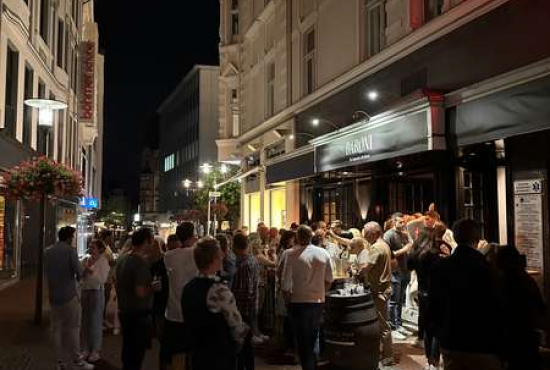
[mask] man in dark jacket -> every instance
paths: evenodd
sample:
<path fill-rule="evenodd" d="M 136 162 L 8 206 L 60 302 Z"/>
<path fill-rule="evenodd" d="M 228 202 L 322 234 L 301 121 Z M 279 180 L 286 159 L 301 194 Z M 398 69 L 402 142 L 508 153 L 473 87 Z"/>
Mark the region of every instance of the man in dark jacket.
<path fill-rule="evenodd" d="M 248 326 L 244 323 L 235 303 L 235 299 L 231 291 L 216 275 L 221 268 L 223 256 L 218 242 L 214 238 L 206 237 L 198 241 L 194 254 L 194 258 L 200 274 L 184 287 L 181 302 L 184 320 L 187 324 L 190 335 L 193 339 L 191 346 L 193 370 L 222 370 L 235 369 L 236 363 L 237 349 L 242 346 L 249 330 Z"/>
<path fill-rule="evenodd" d="M 502 368 L 498 350 L 502 347 L 503 333 L 501 329 L 503 322 L 499 316 L 502 309 L 498 296 L 496 280 L 493 272 L 482 254 L 477 251 L 476 247 L 480 239 L 480 227 L 474 220 L 463 219 L 454 224 L 453 230 L 458 246 L 450 257 L 444 259 L 434 266 L 431 279 L 431 290 L 429 294 L 433 317 L 437 336 L 440 340 L 444 361 L 445 370 L 498 370 Z"/>

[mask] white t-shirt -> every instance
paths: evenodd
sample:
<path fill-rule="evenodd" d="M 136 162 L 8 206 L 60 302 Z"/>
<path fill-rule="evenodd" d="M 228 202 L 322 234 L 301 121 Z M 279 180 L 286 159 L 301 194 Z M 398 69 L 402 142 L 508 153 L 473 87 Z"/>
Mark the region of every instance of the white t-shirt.
<path fill-rule="evenodd" d="M 304 247 L 294 247 L 285 251 L 286 256 L 282 257 L 284 264 L 281 284 L 282 290 L 291 293 L 291 303 L 323 303 L 325 300 L 325 282 L 331 283 L 333 280 L 333 274 L 329 254 L 325 249 L 311 245 Z"/>
<path fill-rule="evenodd" d="M 109 275 L 110 267 L 109 263 L 105 255 L 100 255 L 97 261 L 93 265 L 90 272 L 84 275 L 82 282 L 82 290 L 98 290 L 104 287 L 104 285 Z"/>
<path fill-rule="evenodd" d="M 181 300 L 183 289 L 188 282 L 198 275 L 198 270 L 194 258 L 194 248 L 181 248 L 168 251 L 164 254 L 164 260 L 169 282 L 169 296 L 165 315 L 168 320 L 176 322 L 183 322 L 183 317 L 181 307 Z"/>

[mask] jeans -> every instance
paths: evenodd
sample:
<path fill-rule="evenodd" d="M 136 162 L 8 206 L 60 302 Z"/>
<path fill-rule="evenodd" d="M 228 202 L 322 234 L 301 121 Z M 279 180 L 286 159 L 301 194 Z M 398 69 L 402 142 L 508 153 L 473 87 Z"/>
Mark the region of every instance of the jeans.
<path fill-rule="evenodd" d="M 102 345 L 103 327 L 103 319 L 105 294 L 103 289 L 93 290 L 82 290 L 82 346 L 83 350 L 91 353 L 100 351 Z"/>
<path fill-rule="evenodd" d="M 51 327 L 53 340 L 55 345 L 55 349 L 58 360 L 71 368 L 73 362 L 78 360 L 80 356 L 80 307 L 78 297 L 74 297 L 71 301 L 62 305 L 51 305 Z"/>
<path fill-rule="evenodd" d="M 389 307 L 389 313 L 392 330 L 394 330 L 402 326 L 402 309 L 405 299 L 407 286 L 410 281 L 410 276 L 406 273 L 397 270 L 392 272 L 391 281 L 391 286 L 392 290 Z"/>
<path fill-rule="evenodd" d="M 323 311 L 323 304 L 317 303 L 291 303 L 291 318 L 295 337 L 301 364 L 303 370 L 315 370 L 316 368 L 315 353 L 314 355 L 315 344 L 317 340 Z"/>
<path fill-rule="evenodd" d="M 151 319 L 149 314 L 143 313 L 119 313 L 122 330 L 122 352 L 121 357 L 123 366 L 123 370 L 141 370 L 142 365 L 146 350 L 150 345 L 150 339 Z"/>

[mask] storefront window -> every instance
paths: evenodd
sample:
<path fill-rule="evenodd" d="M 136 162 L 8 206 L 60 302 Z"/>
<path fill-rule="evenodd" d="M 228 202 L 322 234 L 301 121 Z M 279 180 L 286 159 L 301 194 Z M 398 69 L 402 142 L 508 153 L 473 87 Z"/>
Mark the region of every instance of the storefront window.
<path fill-rule="evenodd" d="M 286 223 L 286 188 L 274 190 L 270 191 L 271 205 L 271 213 L 270 226 L 273 227 L 281 228 L 285 227 Z"/>
<path fill-rule="evenodd" d="M 251 231 L 255 231 L 256 229 L 257 224 L 261 221 L 262 221 L 261 212 L 261 202 L 260 193 L 255 193 L 250 195 L 250 221 L 249 230 Z"/>
<path fill-rule="evenodd" d="M 340 191 L 337 189 L 324 189 L 324 205 L 323 212 L 324 214 L 323 219 L 326 223 L 330 223 L 333 221 L 341 218 L 341 200 Z"/>
<path fill-rule="evenodd" d="M 16 252 L 16 247 L 14 235 L 15 208 L 8 202 L 4 196 L 0 194 L 0 282 L 16 277 L 17 273 Z"/>

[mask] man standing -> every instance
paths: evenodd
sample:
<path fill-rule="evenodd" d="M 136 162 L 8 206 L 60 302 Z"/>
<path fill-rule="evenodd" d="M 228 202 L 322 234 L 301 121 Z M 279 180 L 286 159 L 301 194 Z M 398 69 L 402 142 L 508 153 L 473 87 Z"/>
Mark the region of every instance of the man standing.
<path fill-rule="evenodd" d="M 168 302 L 165 314 L 166 319 L 165 324 L 164 331 L 161 335 L 160 364 L 162 369 L 172 362 L 172 359 L 175 354 L 184 352 L 188 349 L 190 339 L 184 325 L 184 320 L 181 307 L 181 298 L 183 290 L 187 283 L 197 276 L 198 270 L 193 256 L 194 250 L 194 245 L 196 241 L 194 230 L 194 225 L 190 222 L 184 222 L 177 227 L 176 234 L 183 247 L 165 252 L 164 260 L 169 282 L 169 295 Z"/>
<path fill-rule="evenodd" d="M 403 214 L 395 212 L 392 216 L 393 227 L 384 234 L 384 240 L 389 246 L 398 265 L 392 272 L 391 283 L 392 291 L 390 301 L 390 319 L 392 331 L 394 331 L 393 336 L 397 339 L 404 340 L 406 336 L 413 334 L 402 328 L 402 308 L 405 300 L 406 290 L 410 280 L 410 273 L 407 268 L 406 263 L 406 257 L 413 244 L 412 238 L 409 236 Z"/>
<path fill-rule="evenodd" d="M 480 238 L 480 228 L 476 221 L 465 219 L 457 222 L 452 229 L 458 245 L 450 257 L 443 259 L 432 269 L 430 297 L 431 312 L 443 355 L 445 370 L 472 370 L 476 369 L 493 370 L 503 369 L 499 357 L 500 349 L 505 348 L 503 341 L 504 333 L 502 329 L 505 321 L 500 315 L 503 311 L 497 295 L 497 285 L 489 264 L 484 257 L 476 248 Z"/>
<path fill-rule="evenodd" d="M 250 328 L 243 321 L 235 302 L 235 298 L 229 289 L 216 275 L 221 268 L 223 256 L 217 241 L 210 237 L 200 239 L 194 251 L 194 258 L 200 273 L 185 286 L 182 296 L 181 306 L 189 332 L 193 340 L 191 344 L 193 370 L 226 370 L 235 368 L 236 362 L 237 349 L 242 346 Z"/>
<path fill-rule="evenodd" d="M 153 242 L 153 234 L 149 229 L 143 228 L 134 232 L 131 239 L 132 246 L 130 251 L 118 261 L 116 272 L 116 287 L 119 309 L 119 316 L 122 328 L 122 357 L 123 370 L 140 370 L 146 350 L 150 345 L 150 329 L 152 324 L 151 317 L 154 291 L 159 287 L 153 287 L 150 269 L 147 259 L 147 252 Z"/>
<path fill-rule="evenodd" d="M 302 225 L 296 230 L 296 246 L 285 251 L 281 259 L 284 260 L 281 287 L 290 302 L 290 308 L 291 320 L 296 338 L 301 365 L 304 370 L 311 370 L 316 369 L 314 349 L 319 332 L 326 292 L 330 289 L 333 277 L 329 254 L 325 249 L 311 245 L 312 232 L 309 227 Z"/>
<path fill-rule="evenodd" d="M 375 222 L 369 222 L 364 227 L 363 233 L 365 238 L 369 244 L 368 253 L 358 258 L 358 275 L 366 281 L 370 285 L 371 291 L 377 311 L 380 329 L 382 353 L 381 365 L 385 366 L 391 366 L 393 362 L 392 353 L 392 343 L 391 328 L 388 319 L 388 303 L 391 293 L 391 261 L 392 257 L 390 248 L 382 238 L 383 232 L 381 226 Z"/>
<path fill-rule="evenodd" d="M 250 327 L 254 327 L 257 314 L 257 310 L 259 275 L 259 265 L 257 259 L 252 256 L 248 250 L 248 242 L 247 237 L 242 234 L 235 234 L 233 241 L 233 247 L 236 257 L 236 271 L 232 287 L 232 291 L 235 297 L 237 306 L 244 322 Z M 237 358 L 237 370 L 254 370 L 254 356 L 252 344 L 252 330 L 246 338 L 242 349 Z"/>
<path fill-rule="evenodd" d="M 45 273 L 49 290 L 49 300 L 51 308 L 51 318 L 52 330 L 58 362 L 58 369 L 94 369 L 93 365 L 86 362 L 80 355 L 80 304 L 77 292 L 77 282 L 82 276 L 82 268 L 79 262 L 76 249 L 72 245 L 76 229 L 68 226 L 60 229 L 58 233 L 58 242 L 45 250 Z"/>

